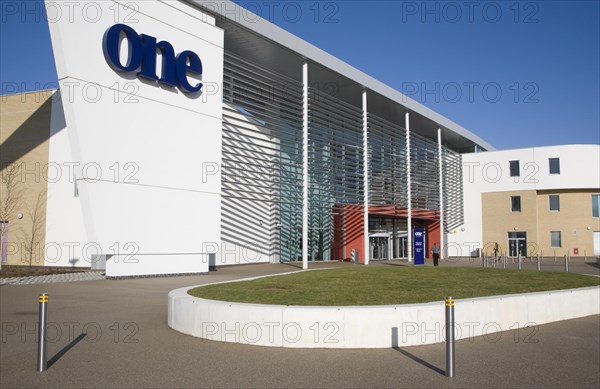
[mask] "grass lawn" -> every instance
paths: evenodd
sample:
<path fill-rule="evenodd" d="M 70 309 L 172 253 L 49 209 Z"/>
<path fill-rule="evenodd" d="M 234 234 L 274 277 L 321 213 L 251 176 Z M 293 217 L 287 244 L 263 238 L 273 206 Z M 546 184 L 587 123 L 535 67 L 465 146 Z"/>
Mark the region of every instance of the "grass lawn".
<path fill-rule="evenodd" d="M 380 266 L 376 267 L 353 267 L 303 272 L 289 275 L 268 277 L 256 280 L 201 287 L 190 290 L 189 294 L 196 297 L 225 301 L 266 304 L 320 306 L 374 305 L 401 304 L 440 301 L 446 296 L 451 296 L 455 299 L 573 288 L 600 285 L 600 278 L 576 274 L 522 270 L 489 269 L 462 267 L 445 268 L 398 266 Z"/>

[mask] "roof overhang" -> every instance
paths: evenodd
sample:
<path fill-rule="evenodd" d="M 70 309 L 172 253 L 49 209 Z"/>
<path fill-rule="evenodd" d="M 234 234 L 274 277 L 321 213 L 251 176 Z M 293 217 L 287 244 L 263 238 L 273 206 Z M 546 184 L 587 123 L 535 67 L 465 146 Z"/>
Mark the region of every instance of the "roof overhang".
<path fill-rule="evenodd" d="M 485 151 L 496 149 L 480 137 L 438 113 L 326 52 L 230 1 L 182 0 L 201 9 L 215 17 L 217 26 L 224 29 L 226 49 L 245 58 L 301 82 L 302 63 L 308 62 L 310 71 L 309 84 L 329 91 L 333 85 L 335 89 L 335 97 L 360 107 L 361 103 L 361 92 L 365 90 L 370 91 L 368 102 L 369 111 L 388 120 L 404 125 L 404 112 L 411 112 L 411 131 L 435 140 L 438 128 L 442 128 L 442 137 L 445 145 L 460 152 L 474 151 L 476 145 Z"/>

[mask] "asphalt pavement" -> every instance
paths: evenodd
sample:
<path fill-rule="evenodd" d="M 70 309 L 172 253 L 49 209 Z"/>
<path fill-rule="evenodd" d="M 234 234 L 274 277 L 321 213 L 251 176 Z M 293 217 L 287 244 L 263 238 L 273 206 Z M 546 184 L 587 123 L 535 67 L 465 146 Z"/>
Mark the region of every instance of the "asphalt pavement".
<path fill-rule="evenodd" d="M 0 347 L 0 387 L 270 387 L 493 387 L 506 388 L 561 387 L 600 388 L 600 319 L 599 315 L 462 340 L 456 343 L 456 378 L 445 378 L 445 343 L 399 349 L 362 349 L 346 350 L 273 348 L 207 341 L 176 332 L 167 326 L 167 292 L 176 288 L 233 279 L 298 270 L 294 265 L 265 264 L 222 268 L 207 275 L 175 277 L 90 281 L 29 285 L 0 285 L 1 342 Z M 48 318 L 48 371 L 41 373 L 36 371 L 38 294 L 49 292 Z M 329 267 L 337 264 L 317 264 L 310 267 Z"/>

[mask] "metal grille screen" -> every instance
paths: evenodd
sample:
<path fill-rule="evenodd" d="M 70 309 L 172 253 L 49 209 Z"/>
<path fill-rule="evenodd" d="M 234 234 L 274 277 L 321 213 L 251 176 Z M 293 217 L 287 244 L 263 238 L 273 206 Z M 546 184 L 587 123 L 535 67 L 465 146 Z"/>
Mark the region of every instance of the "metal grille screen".
<path fill-rule="evenodd" d="M 298 260 L 301 254 L 302 206 L 302 85 L 296 81 L 266 70 L 226 52 L 225 57 L 223 95 L 224 99 L 222 161 L 222 240 L 230 246 L 222 250 L 229 252 L 236 262 Z"/>
<path fill-rule="evenodd" d="M 439 211 L 440 207 L 439 193 L 439 175 L 438 152 L 438 145 L 437 143 L 411 132 L 410 137 L 411 169 L 411 204 L 413 210 L 434 211 Z"/>
<path fill-rule="evenodd" d="M 443 194 L 444 218 L 444 230 L 447 232 L 464 224 L 463 184 L 462 171 L 462 155 L 442 146 L 442 159 L 443 165 L 442 169 L 443 175 L 443 184 L 444 190 Z"/>
<path fill-rule="evenodd" d="M 406 130 L 402 127 L 370 114 L 368 118 L 369 175 L 369 205 L 374 206 L 394 206 L 404 208 L 408 208 L 407 187 L 407 160 Z"/>
<path fill-rule="evenodd" d="M 349 253 L 333 251 L 334 240 L 343 243 L 338 247 L 344 247 L 344 242 L 354 239 L 354 235 L 362 234 L 362 214 L 364 197 L 363 160 L 362 109 L 345 103 L 309 87 L 309 141 L 308 154 L 309 178 L 309 259 L 318 260 L 340 259 L 331 257 L 347 257 Z"/>

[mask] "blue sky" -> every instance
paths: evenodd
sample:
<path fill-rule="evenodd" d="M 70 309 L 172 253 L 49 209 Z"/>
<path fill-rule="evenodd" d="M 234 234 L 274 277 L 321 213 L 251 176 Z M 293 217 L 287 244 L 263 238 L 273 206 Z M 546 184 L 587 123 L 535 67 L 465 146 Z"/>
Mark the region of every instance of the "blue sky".
<path fill-rule="evenodd" d="M 499 149 L 578 143 L 600 143 L 600 1 L 594 1 L 442 1 L 273 1 L 236 1 L 285 29 L 411 97 L 477 134 Z M 1 94 L 56 86 L 56 79 L 48 27 L 38 11 L 42 1 L 10 2 L 2 1 L 1 5 L 0 54 Z M 17 11 L 6 8 L 6 4 L 17 4 Z"/>

